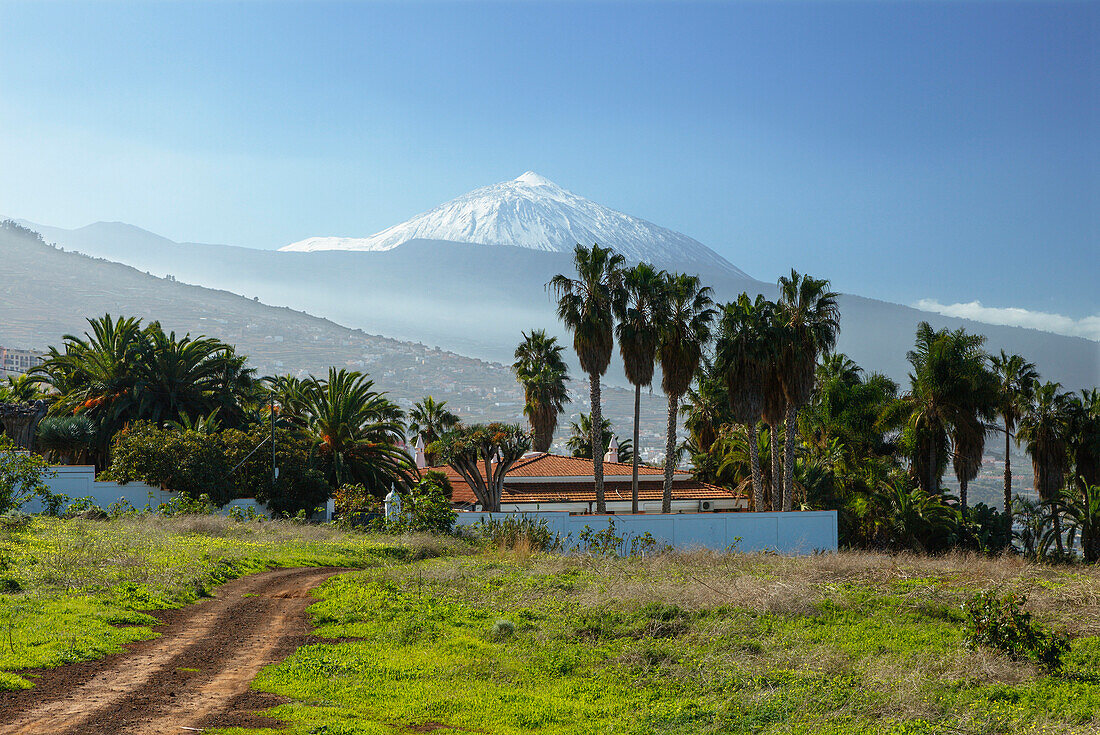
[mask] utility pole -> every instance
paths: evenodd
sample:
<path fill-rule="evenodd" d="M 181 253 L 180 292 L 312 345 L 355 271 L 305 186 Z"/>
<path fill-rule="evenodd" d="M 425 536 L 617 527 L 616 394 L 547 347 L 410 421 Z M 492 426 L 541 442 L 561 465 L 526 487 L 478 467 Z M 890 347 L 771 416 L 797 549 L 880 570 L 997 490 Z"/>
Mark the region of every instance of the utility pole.
<path fill-rule="evenodd" d="M 272 497 L 274 497 L 275 485 L 278 474 L 278 470 L 276 464 L 275 424 L 275 413 L 274 390 L 269 395 L 269 406 L 271 426 L 271 433 L 270 437 L 271 441 L 272 477 Z"/>

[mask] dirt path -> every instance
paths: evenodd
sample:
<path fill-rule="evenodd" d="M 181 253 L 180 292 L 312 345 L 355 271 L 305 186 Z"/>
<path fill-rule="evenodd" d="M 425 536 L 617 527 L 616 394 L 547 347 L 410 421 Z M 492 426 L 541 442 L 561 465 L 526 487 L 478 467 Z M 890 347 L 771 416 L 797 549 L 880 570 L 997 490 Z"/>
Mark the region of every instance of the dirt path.
<path fill-rule="evenodd" d="M 312 639 L 306 609 L 312 600 L 308 592 L 325 579 L 344 570 L 328 568 L 301 568 L 272 571 L 248 576 L 221 585 L 213 598 L 182 609 L 152 613 L 165 623 L 156 629 L 161 637 L 128 646 L 126 651 L 102 659 L 40 671 L 34 689 L 0 694 L 0 735 L 148 735 L 185 732 L 217 726 L 269 726 L 276 724 L 254 713 L 276 703 L 275 699 L 249 690 L 249 684 L 263 666 L 279 661 Z"/>

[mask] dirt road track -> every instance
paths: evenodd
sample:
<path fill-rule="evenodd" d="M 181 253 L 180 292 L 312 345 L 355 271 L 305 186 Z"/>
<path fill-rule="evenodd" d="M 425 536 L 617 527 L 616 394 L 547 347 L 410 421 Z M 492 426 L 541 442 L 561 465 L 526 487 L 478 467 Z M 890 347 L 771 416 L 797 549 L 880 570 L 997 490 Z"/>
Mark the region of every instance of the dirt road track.
<path fill-rule="evenodd" d="M 297 568 L 255 574 L 222 584 L 213 598 L 182 609 L 151 613 L 163 621 L 159 638 L 130 645 L 126 651 L 101 659 L 41 671 L 33 689 L 0 694 L 0 735 L 156 735 L 219 726 L 271 726 L 275 723 L 254 713 L 277 703 L 277 699 L 249 690 L 249 684 L 263 666 L 280 660 L 313 639 L 306 609 L 312 600 L 308 592 L 325 579 L 344 570 L 327 568 Z"/>

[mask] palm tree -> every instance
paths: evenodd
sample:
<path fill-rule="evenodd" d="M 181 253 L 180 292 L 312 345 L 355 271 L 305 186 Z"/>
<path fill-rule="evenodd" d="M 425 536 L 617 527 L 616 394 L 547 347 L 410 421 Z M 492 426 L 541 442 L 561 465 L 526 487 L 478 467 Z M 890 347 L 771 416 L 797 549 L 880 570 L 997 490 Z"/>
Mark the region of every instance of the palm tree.
<path fill-rule="evenodd" d="M 1078 497 L 1067 492 L 1053 502 L 1053 518 L 1060 516 L 1066 518 L 1066 532 L 1068 544 L 1072 549 L 1076 537 L 1080 538 L 1084 561 L 1091 564 L 1100 561 L 1100 485 L 1090 485 L 1085 487 Z"/>
<path fill-rule="evenodd" d="M 1034 364 L 1027 361 L 1019 355 L 1008 355 L 1002 349 L 999 356 L 991 357 L 992 369 L 998 384 L 998 410 L 1004 422 L 1005 440 L 1004 501 L 1006 521 L 1011 532 L 1012 515 L 1010 510 L 1013 506 L 1012 499 L 1012 487 L 1010 443 L 1023 406 L 1030 402 L 1032 388 L 1039 375 Z"/>
<path fill-rule="evenodd" d="M 14 376 L 8 376 L 6 384 L 0 383 L 0 402 L 23 403 L 46 398 L 48 394 L 42 390 L 40 383 L 31 375 L 25 374 Z"/>
<path fill-rule="evenodd" d="M 985 365 L 988 358 L 982 348 L 984 336 L 967 334 L 964 329 L 934 331 L 926 321 L 918 326 L 915 350 L 908 351 L 907 358 L 914 370 L 909 375 L 910 389 L 895 409 L 905 414 L 905 434 L 902 439 L 907 444 L 912 470 L 923 491 L 930 494 L 939 494 L 942 473 L 946 465 L 949 440 L 954 432 L 961 436 L 968 428 L 972 431 L 976 413 L 976 393 L 986 394 L 987 371 Z"/>
<path fill-rule="evenodd" d="M 998 380 L 988 366 L 990 360 L 983 350 L 975 349 L 970 352 L 960 366 L 963 370 L 962 377 L 966 385 L 966 401 L 962 414 L 951 428 L 953 468 L 960 485 L 959 496 L 960 506 L 964 514 L 967 508 L 968 483 L 977 476 L 984 451 L 986 433 L 992 426 L 991 422 L 996 418 L 1000 390 Z"/>
<path fill-rule="evenodd" d="M 590 249 L 578 244 L 574 252 L 574 263 L 578 276 L 575 280 L 562 274 L 554 275 L 547 287 L 557 296 L 557 316 L 573 334 L 574 344 L 582 369 L 589 377 L 592 421 L 592 446 L 598 445 L 597 429 L 601 425 L 600 378 L 608 369 L 613 348 L 614 305 L 618 300 L 622 282 L 621 270 L 624 260 L 622 256 L 596 244 Z M 606 513 L 603 472 L 603 454 L 593 452 L 594 483 L 598 513 Z"/>
<path fill-rule="evenodd" d="M 515 361 L 512 366 L 514 373 L 524 389 L 525 397 L 524 413 L 532 427 L 532 450 L 538 452 L 545 452 L 549 450 L 558 421 L 568 399 L 567 383 L 569 376 L 563 356 L 564 347 L 558 344 L 556 337 L 548 336 L 545 330 L 532 330 L 531 334 L 523 333 L 524 338 L 514 352 Z"/>
<path fill-rule="evenodd" d="M 671 513 L 672 482 L 676 461 L 676 436 L 679 399 L 688 389 L 701 361 L 704 349 L 710 338 L 710 326 L 715 314 L 710 288 L 702 286 L 698 276 L 675 274 L 667 277 L 663 314 L 659 320 L 660 331 L 657 357 L 662 370 L 662 388 L 668 398 L 668 422 L 667 426 L 664 489 L 662 500 L 662 512 Z"/>
<path fill-rule="evenodd" d="M 1070 424 L 1069 447 L 1073 466 L 1072 473 L 1079 492 L 1083 493 L 1091 486 L 1100 485 L 1100 389 L 1083 390 L 1070 398 Z"/>
<path fill-rule="evenodd" d="M 411 479 L 413 468 L 412 459 L 396 444 L 405 436 L 401 410 L 383 394 L 373 390 L 373 382 L 359 372 L 330 368 L 327 379 L 312 378 L 303 383 L 303 412 L 306 422 L 305 432 L 312 439 L 315 449 L 327 464 L 330 486 L 339 487 L 348 483 L 361 483 L 376 496 L 381 498 L 394 485 L 407 486 Z"/>
<path fill-rule="evenodd" d="M 742 293 L 736 302 L 723 305 L 716 343 L 716 368 L 724 377 L 730 409 L 735 421 L 744 425 L 747 431 L 747 444 L 750 455 L 755 511 L 765 510 L 764 493 L 764 480 L 760 462 L 757 425 L 765 406 L 765 380 L 772 348 L 771 331 L 773 304 L 759 295 L 751 302 L 747 294 Z"/>
<path fill-rule="evenodd" d="M 430 395 L 415 404 L 409 413 L 409 422 L 407 428 L 408 436 L 413 439 L 421 439 L 426 448 L 459 423 L 459 417 L 446 408 L 447 402 L 443 401 L 438 402 Z M 436 455 L 425 448 L 425 460 L 429 466 L 435 466 Z"/>
<path fill-rule="evenodd" d="M 780 378 L 786 399 L 783 495 L 782 511 L 792 510 L 794 461 L 797 412 L 811 400 L 818 355 L 833 350 L 840 328 L 840 313 L 836 293 L 831 291 L 829 281 L 800 274 L 792 269 L 789 277 L 781 277 L 778 282 L 780 298 L 776 306 L 777 317 L 789 336 L 782 344 L 780 359 Z"/>
<path fill-rule="evenodd" d="M 620 298 L 614 306 L 618 322 L 616 331 L 627 380 L 635 387 L 633 433 L 632 448 L 636 448 L 639 442 L 640 398 L 642 388 L 651 385 L 654 372 L 658 335 L 658 318 L 663 312 L 662 300 L 666 282 L 666 274 L 647 263 L 638 263 L 635 267 L 624 272 Z M 633 457 L 631 503 L 632 513 L 639 513 L 638 453 L 634 452 Z"/>
<path fill-rule="evenodd" d="M 162 426 L 185 417 L 205 416 L 218 409 L 224 422 L 238 426 L 246 420 L 242 407 L 254 399 L 258 389 L 252 370 L 245 367 L 245 358 L 221 341 L 206 337 L 178 337 L 173 333 L 165 333 L 157 321 L 143 328 L 139 319 L 105 317 L 88 320 L 90 329 L 83 337 L 65 335 L 62 349 L 51 348 L 44 362 L 31 371 L 36 381 L 51 385 L 59 397 L 50 409 L 52 415 L 84 415 L 96 424 L 96 459 L 103 459 L 114 435 L 129 421 L 148 420 Z"/>
<path fill-rule="evenodd" d="M 1068 439 L 1070 415 L 1069 395 L 1060 392 L 1061 384 L 1050 382 L 1040 385 L 1036 380 L 1033 389 L 1033 398 L 1020 417 L 1016 439 L 1017 443 L 1025 443 L 1033 464 L 1035 488 L 1043 500 L 1049 502 L 1057 500 L 1064 486 L 1068 465 Z M 1059 513 L 1055 513 L 1053 517 L 1055 540 L 1059 554 L 1064 552 Z"/>
<path fill-rule="evenodd" d="M 566 446 L 573 457 L 590 459 L 593 455 L 591 442 L 592 428 L 592 423 L 590 414 L 580 413 L 577 422 L 570 422 L 570 433 L 566 441 Z M 605 454 L 611 445 L 611 441 L 615 438 L 611 420 L 603 417 L 601 421 L 599 446 L 601 447 L 601 454 Z M 630 438 L 616 443 L 620 463 L 631 462 L 635 456 Z"/>

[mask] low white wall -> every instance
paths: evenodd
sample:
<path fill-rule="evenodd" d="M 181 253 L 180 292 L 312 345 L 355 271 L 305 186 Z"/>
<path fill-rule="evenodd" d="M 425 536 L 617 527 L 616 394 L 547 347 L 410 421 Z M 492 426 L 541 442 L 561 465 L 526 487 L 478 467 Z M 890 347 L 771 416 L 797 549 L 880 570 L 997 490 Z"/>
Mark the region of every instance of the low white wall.
<path fill-rule="evenodd" d="M 95 481 L 94 467 L 89 465 L 65 465 L 51 467 L 54 476 L 45 478 L 44 483 L 52 493 L 68 495 L 72 501 L 87 496 L 92 498 L 97 505 L 105 509 L 110 505 L 120 500 L 128 500 L 135 508 L 140 509 L 147 505 L 155 508 L 175 497 L 177 493 L 165 491 L 139 482 L 131 482 L 124 485 L 114 482 Z M 40 499 L 35 497 L 23 507 L 24 512 L 37 513 L 44 509 Z"/>
<path fill-rule="evenodd" d="M 747 552 L 771 551 L 786 554 L 808 554 L 820 551 L 836 551 L 838 547 L 837 511 L 805 511 L 782 513 L 755 513 L 745 512 L 614 515 L 573 515 L 564 512 L 540 511 L 519 514 L 531 518 L 546 519 L 549 528 L 563 537 L 571 537 L 572 543 L 577 543 L 579 535 L 586 525 L 597 531 L 605 529 L 609 521 L 615 524 L 615 533 L 629 541 L 648 532 L 660 543 L 679 549 L 703 548 Z M 457 522 L 459 526 L 472 525 L 487 517 L 505 515 L 480 512 L 459 512 Z"/>

